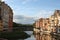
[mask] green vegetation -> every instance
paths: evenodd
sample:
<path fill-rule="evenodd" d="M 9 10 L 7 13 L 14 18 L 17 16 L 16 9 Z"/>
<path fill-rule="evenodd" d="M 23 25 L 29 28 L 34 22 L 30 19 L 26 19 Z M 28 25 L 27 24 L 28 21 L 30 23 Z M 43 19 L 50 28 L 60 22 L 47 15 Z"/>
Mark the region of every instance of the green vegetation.
<path fill-rule="evenodd" d="M 20 24 L 13 22 L 13 27 L 33 27 L 33 25 L 27 24 Z"/>
<path fill-rule="evenodd" d="M 28 30 L 25 28 L 29 28 L 29 30 L 33 30 L 33 25 L 27 24 L 20 24 L 13 22 L 13 27 L 14 29 L 12 30 L 17 31 L 23 31 Z"/>

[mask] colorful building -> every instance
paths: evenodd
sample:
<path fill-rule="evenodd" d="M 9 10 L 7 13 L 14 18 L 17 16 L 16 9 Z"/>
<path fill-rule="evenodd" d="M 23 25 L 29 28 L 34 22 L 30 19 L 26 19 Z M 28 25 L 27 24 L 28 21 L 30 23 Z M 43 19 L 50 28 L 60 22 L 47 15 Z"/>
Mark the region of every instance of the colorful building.
<path fill-rule="evenodd" d="M 60 10 L 55 10 L 54 14 L 52 15 L 48 18 L 42 18 L 38 19 L 35 23 L 36 24 L 35 27 L 39 29 L 39 33 L 40 32 L 42 28 L 43 31 L 56 32 L 60 33 Z"/>
<path fill-rule="evenodd" d="M 35 20 L 34 27 L 33 31 L 34 29 L 34 34 L 36 34 L 40 32 L 39 28 L 40 30 L 39 24 L 39 20 L 37 20 L 36 22 Z"/>
<path fill-rule="evenodd" d="M 57 29 L 57 33 L 60 33 L 60 10 L 56 10 L 54 14 L 56 15 L 58 20 L 58 23 L 57 26 L 58 24 Z"/>
<path fill-rule="evenodd" d="M 45 29 L 45 31 L 50 31 L 50 23 L 49 18 L 46 18 L 45 21 L 44 25 Z"/>

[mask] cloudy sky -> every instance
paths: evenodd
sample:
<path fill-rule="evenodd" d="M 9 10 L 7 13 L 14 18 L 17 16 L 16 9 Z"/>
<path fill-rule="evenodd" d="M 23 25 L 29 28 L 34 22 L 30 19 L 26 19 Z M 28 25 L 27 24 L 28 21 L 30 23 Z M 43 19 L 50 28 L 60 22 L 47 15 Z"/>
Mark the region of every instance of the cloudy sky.
<path fill-rule="evenodd" d="M 7 3 L 13 10 L 14 14 L 14 16 L 18 15 L 22 15 L 28 17 L 32 17 L 37 18 L 46 17 L 44 18 L 51 16 L 56 9 L 60 9 L 60 0 L 4 0 L 6 4 Z"/>

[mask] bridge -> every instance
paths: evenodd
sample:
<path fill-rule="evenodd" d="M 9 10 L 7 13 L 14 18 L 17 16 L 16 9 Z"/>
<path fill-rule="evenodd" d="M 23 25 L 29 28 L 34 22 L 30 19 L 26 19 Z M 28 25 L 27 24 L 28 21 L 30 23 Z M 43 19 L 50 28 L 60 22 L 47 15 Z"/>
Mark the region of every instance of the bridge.
<path fill-rule="evenodd" d="M 16 27 L 14 28 L 13 29 L 13 30 L 17 30 L 28 31 L 33 31 L 33 27 Z"/>

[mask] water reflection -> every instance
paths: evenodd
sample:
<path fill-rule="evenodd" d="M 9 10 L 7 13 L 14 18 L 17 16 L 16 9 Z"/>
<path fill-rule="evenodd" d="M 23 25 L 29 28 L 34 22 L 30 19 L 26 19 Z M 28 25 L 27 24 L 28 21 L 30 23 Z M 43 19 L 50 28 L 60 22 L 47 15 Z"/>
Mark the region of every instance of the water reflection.
<path fill-rule="evenodd" d="M 60 37 L 49 34 L 43 34 L 42 32 L 37 34 L 33 34 L 33 31 L 24 31 L 28 34 L 32 36 L 26 39 L 17 39 L 20 40 L 60 40 Z"/>
<path fill-rule="evenodd" d="M 54 36 L 55 35 L 45 34 L 36 34 L 33 36 L 37 39 L 35 40 L 60 40 L 60 37 Z"/>
<path fill-rule="evenodd" d="M 33 31 L 24 31 L 31 36 L 32 37 L 30 37 L 24 40 L 35 40 L 35 38 L 33 34 Z"/>

